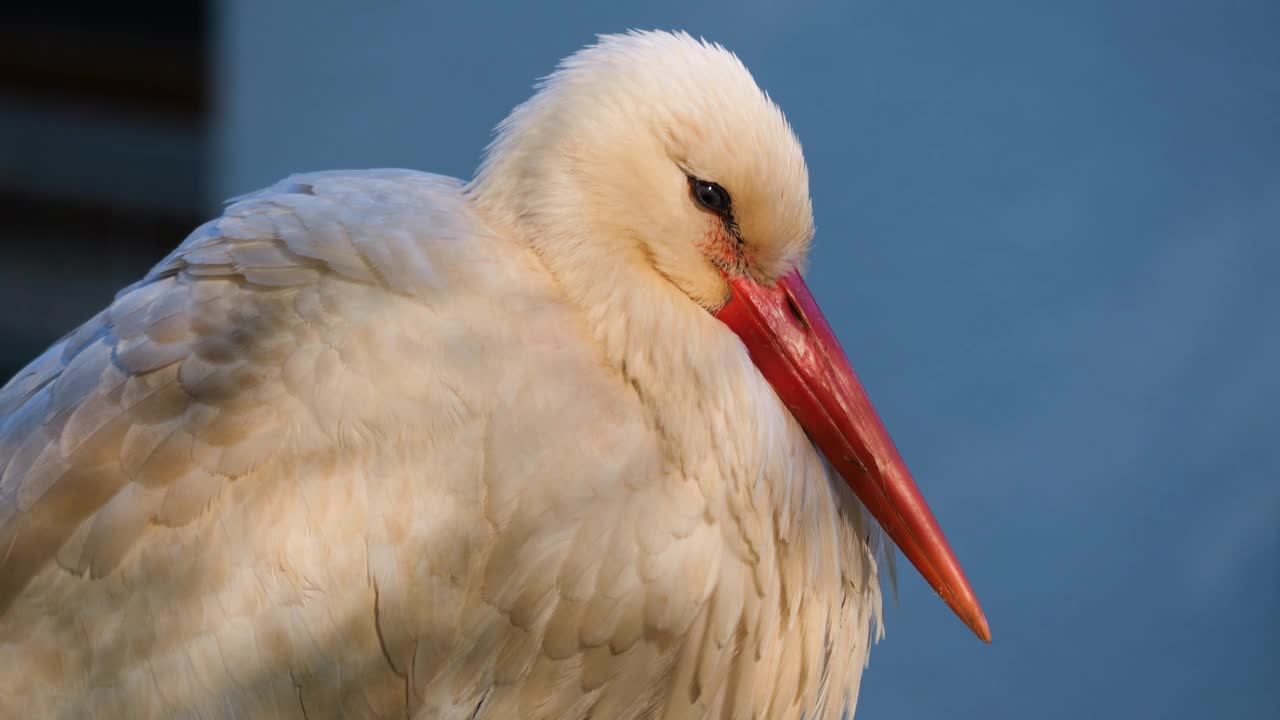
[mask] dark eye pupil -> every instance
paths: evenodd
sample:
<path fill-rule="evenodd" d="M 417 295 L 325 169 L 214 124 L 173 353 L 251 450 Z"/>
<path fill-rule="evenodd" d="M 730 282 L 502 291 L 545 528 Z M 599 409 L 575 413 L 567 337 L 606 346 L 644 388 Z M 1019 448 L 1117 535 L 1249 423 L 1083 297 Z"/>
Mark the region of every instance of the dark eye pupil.
<path fill-rule="evenodd" d="M 722 212 L 728 209 L 730 202 L 727 192 L 722 187 L 715 183 L 703 181 L 696 181 L 694 185 L 695 194 L 699 202 L 707 208 L 718 212 Z"/>

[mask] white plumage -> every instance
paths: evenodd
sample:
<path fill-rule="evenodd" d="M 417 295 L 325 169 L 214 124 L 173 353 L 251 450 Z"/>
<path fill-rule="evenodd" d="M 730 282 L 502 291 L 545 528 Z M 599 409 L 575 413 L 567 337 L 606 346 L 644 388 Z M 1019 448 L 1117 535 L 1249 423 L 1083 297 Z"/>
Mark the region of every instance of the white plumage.
<path fill-rule="evenodd" d="M 721 239 L 689 194 L 686 175 L 712 176 L 732 193 L 745 250 L 729 263 L 762 280 L 779 277 L 801 261 L 812 233 L 803 158 L 785 121 L 730 53 L 682 35 L 640 33 L 611 37 L 577 55 L 507 122 L 473 184 L 402 169 L 301 174 L 235 201 L 99 314 L 48 350 L 0 390 L 0 717 L 833 718 L 853 702 L 881 603 L 874 532 L 850 489 L 828 469 L 734 334 L 709 311 L 725 300 Z"/>

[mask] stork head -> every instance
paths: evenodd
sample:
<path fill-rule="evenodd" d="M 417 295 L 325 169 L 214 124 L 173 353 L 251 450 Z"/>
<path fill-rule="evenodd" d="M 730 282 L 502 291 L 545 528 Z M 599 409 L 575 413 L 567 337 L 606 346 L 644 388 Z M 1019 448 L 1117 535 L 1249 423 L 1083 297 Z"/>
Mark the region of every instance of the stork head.
<path fill-rule="evenodd" d="M 521 235 L 544 255 L 572 294 L 637 276 L 673 287 L 735 332 L 785 405 L 893 541 L 965 623 L 985 641 L 990 637 L 987 623 L 966 577 L 799 272 L 814 233 L 807 170 L 799 142 L 783 115 L 732 53 L 684 34 L 635 32 L 607 37 L 572 56 L 504 121 L 470 190 L 477 205 Z"/>

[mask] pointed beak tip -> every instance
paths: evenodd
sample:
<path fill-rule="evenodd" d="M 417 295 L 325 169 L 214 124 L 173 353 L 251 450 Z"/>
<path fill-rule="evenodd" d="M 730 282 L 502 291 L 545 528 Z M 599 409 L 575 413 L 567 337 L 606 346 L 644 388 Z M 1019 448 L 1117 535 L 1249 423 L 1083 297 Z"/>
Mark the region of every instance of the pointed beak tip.
<path fill-rule="evenodd" d="M 962 574 L 942 583 L 947 594 L 939 593 L 940 597 L 952 610 L 959 619 L 982 641 L 989 644 L 992 640 L 990 628 L 984 612 L 967 578 Z M 950 555 L 949 547 L 946 554 Z"/>
<path fill-rule="evenodd" d="M 984 614 L 979 610 L 976 615 L 966 620 L 966 623 L 981 641 L 988 644 L 992 643 L 992 638 L 989 626 Z"/>

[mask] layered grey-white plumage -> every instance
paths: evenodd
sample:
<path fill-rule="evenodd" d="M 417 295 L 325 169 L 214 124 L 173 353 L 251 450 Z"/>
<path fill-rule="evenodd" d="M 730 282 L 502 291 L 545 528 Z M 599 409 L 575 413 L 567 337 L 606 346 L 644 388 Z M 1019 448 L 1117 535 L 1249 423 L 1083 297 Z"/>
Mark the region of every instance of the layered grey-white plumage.
<path fill-rule="evenodd" d="M 811 230 L 799 148 L 781 116 L 731 55 L 683 36 L 638 34 L 611 38 L 577 58 L 510 122 L 474 184 L 406 170 L 305 173 L 237 200 L 96 316 L 45 352 L 0 391 L 0 717 L 485 718 L 833 718 L 854 701 L 880 603 L 873 532 L 849 489 L 834 478 L 734 336 L 701 302 L 711 277 L 674 269 L 685 242 L 697 248 L 705 228 L 647 233 L 645 223 L 680 225 L 635 191 L 699 164 L 750 183 L 779 210 L 743 208 L 744 236 L 762 228 L 756 273 L 777 274 L 798 263 Z M 639 98 L 663 111 L 648 115 L 626 105 L 629 78 L 664 72 L 685 84 L 711 83 L 709 99 Z M 612 162 L 579 193 L 564 188 L 592 156 L 593 136 L 654 135 L 607 148 Z M 571 101 L 569 89 L 593 86 L 609 78 L 616 94 Z M 742 120 L 713 116 L 718 85 Z M 591 126 L 554 127 L 562 113 L 579 113 Z M 740 146 L 737 122 L 747 124 L 758 147 Z M 643 118 L 609 127 L 612 111 Z M 715 73 L 685 77 L 681 63 Z"/>

